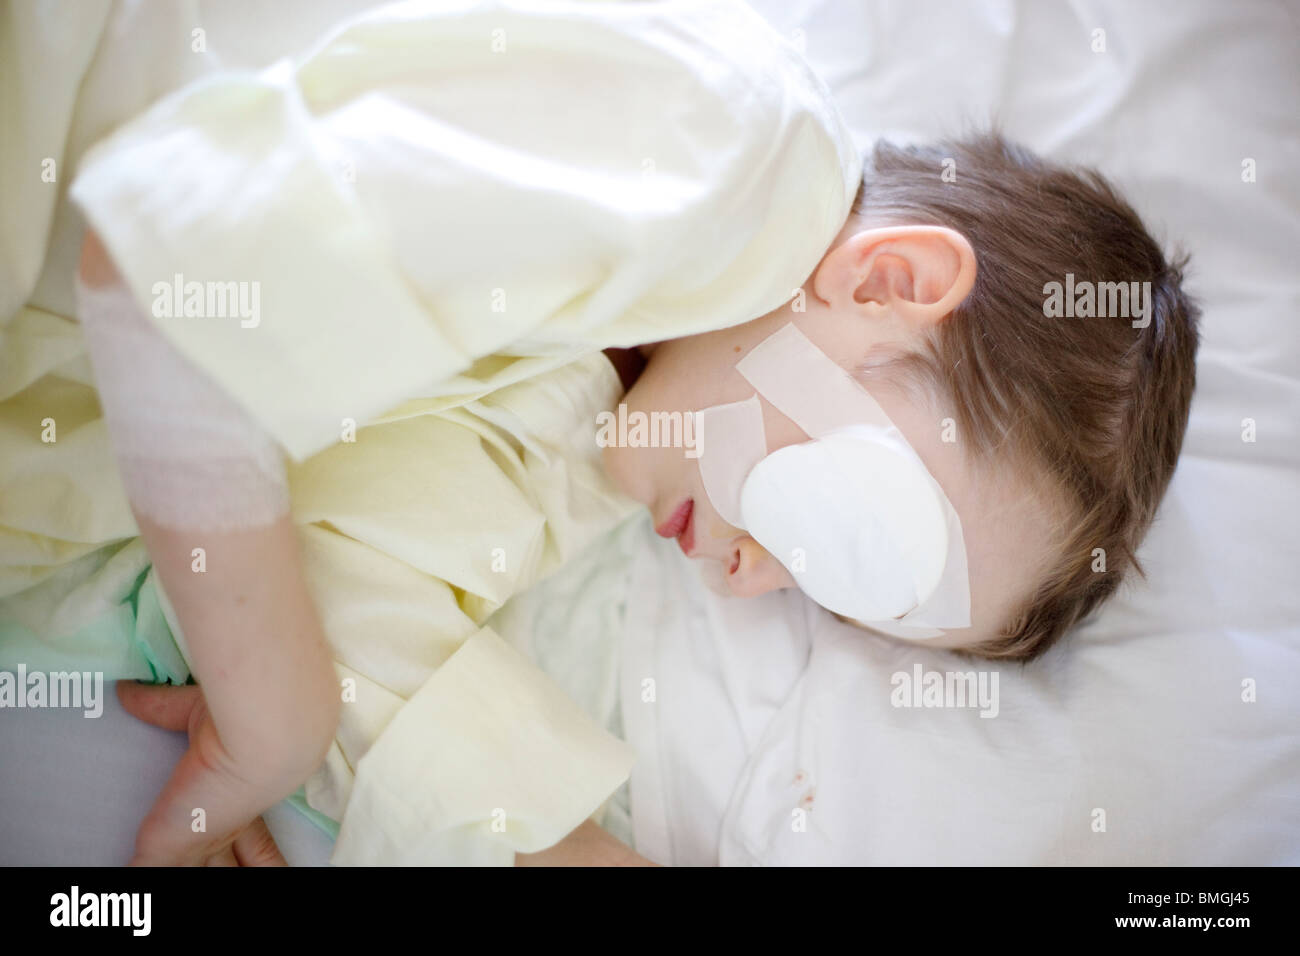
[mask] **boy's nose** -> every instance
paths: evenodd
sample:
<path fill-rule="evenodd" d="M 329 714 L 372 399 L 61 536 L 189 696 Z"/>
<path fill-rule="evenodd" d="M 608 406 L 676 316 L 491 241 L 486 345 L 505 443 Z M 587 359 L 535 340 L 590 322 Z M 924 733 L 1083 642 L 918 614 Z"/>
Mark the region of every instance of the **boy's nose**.
<path fill-rule="evenodd" d="M 733 545 L 726 579 L 733 594 L 740 597 L 754 597 L 777 589 L 796 586 L 794 579 L 783 565 L 751 537 L 745 536 Z"/>

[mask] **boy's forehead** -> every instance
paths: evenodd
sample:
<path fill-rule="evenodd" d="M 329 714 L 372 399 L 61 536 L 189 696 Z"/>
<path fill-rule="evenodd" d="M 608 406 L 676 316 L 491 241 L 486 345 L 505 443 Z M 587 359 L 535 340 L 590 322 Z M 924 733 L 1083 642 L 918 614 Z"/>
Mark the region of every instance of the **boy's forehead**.
<path fill-rule="evenodd" d="M 869 389 L 942 488 L 962 523 L 970 581 L 972 634 L 960 629 L 947 632 L 956 637 L 968 636 L 973 643 L 994 638 L 1018 606 L 1027 599 L 1044 566 L 1053 561 L 1053 514 L 1027 471 L 1014 465 L 978 460 L 962 437 L 954 416 L 946 413 L 922 386 L 872 383 Z M 944 643 L 937 639 L 932 644 L 938 647 Z"/>

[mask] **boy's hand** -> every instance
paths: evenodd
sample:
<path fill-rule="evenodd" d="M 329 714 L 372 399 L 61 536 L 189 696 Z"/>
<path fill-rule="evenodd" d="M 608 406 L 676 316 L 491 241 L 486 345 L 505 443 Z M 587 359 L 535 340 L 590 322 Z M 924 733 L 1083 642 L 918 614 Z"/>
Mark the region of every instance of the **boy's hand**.
<path fill-rule="evenodd" d="M 118 696 L 126 710 L 139 719 L 169 730 L 187 730 L 190 745 L 139 830 L 132 865 L 287 866 L 260 814 L 262 810 L 283 797 L 284 781 L 254 779 L 257 775 L 237 765 L 223 746 L 199 686 L 151 686 L 123 680 L 117 684 Z"/>

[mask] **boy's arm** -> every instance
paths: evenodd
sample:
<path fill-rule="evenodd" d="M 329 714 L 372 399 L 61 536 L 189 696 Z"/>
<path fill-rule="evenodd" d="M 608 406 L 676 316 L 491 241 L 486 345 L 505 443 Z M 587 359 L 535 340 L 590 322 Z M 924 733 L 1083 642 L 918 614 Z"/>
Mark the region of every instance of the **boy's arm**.
<path fill-rule="evenodd" d="M 333 738 L 340 706 L 337 683 L 317 617 L 303 584 L 294 530 L 287 516 L 271 526 L 250 531 L 197 534 L 163 528 L 140 516 L 141 532 L 162 583 L 180 622 L 203 699 L 179 705 L 173 698 L 192 688 L 137 687 L 124 690 L 124 702 L 133 713 L 146 719 L 182 708 L 183 724 L 176 720 L 171 729 L 189 729 L 190 745 L 139 831 L 134 862 L 149 865 L 231 861 L 231 849 L 265 809 L 292 793 L 317 768 Z M 196 545 L 206 550 L 206 572 L 194 573 L 190 554 Z M 197 810 L 202 810 L 203 829 L 196 833 Z"/>
<path fill-rule="evenodd" d="M 319 621 L 306 590 L 295 536 L 278 479 L 264 477 L 239 458 L 242 424 L 239 411 L 214 401 L 172 356 L 145 337 L 147 326 L 132 320 L 130 300 L 110 297 L 119 276 L 93 232 L 84 245 L 79 278 L 87 291 L 83 319 L 107 418 L 136 520 L 164 590 L 176 614 L 203 696 L 172 687 L 124 689 L 123 698 L 131 712 L 161 725 L 189 731 L 191 744 L 138 833 L 135 862 L 149 864 L 232 862 L 235 842 L 266 808 L 294 791 L 320 762 L 333 737 L 340 705 L 335 677 Z M 250 517 L 246 527 L 231 527 L 213 518 L 231 512 Z M 211 499 L 226 498 L 224 513 Z"/>

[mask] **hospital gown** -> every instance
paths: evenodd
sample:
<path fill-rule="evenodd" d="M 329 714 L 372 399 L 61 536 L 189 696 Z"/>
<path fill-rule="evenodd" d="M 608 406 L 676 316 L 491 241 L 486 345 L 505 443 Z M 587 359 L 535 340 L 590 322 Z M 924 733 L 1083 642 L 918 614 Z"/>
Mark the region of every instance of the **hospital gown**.
<path fill-rule="evenodd" d="M 594 417 L 617 402 L 622 388 L 601 351 L 731 326 L 781 306 L 809 275 L 848 216 L 861 160 L 825 89 L 790 46 L 737 0 L 654 3 L 412 3 L 381 7 L 339 22 L 306 49 L 258 71 L 185 66 L 123 86 L 120 97 L 142 99 L 129 119 L 103 66 L 136 42 L 120 25 L 142 11 L 86 5 L 77 16 L 17 6 L 6 11 L 0 45 L 32 54 L 5 58 L 3 294 L 0 300 L 0 667 L 102 666 L 110 677 L 185 678 L 184 638 L 154 578 L 114 471 L 77 324 L 68 319 L 72 263 L 44 259 L 51 233 L 77 221 L 59 184 L 41 184 L 43 158 L 78 164 L 70 199 L 97 231 L 139 303 L 173 345 L 245 408 L 286 449 L 305 569 L 347 697 L 334 746 L 304 789 L 309 806 L 340 825 L 333 863 L 501 863 L 549 845 L 599 807 L 629 774 L 632 751 L 583 714 L 536 666 L 483 625 L 497 607 L 556 569 L 634 509 L 601 473 Z M 261 309 L 255 323 L 235 315 L 161 318 L 153 308 L 173 282 L 256 284 Z"/>

